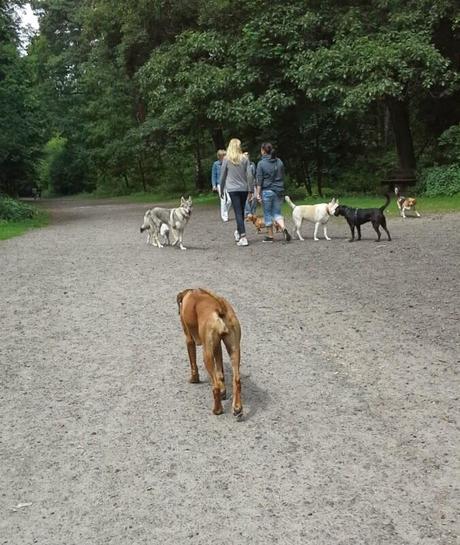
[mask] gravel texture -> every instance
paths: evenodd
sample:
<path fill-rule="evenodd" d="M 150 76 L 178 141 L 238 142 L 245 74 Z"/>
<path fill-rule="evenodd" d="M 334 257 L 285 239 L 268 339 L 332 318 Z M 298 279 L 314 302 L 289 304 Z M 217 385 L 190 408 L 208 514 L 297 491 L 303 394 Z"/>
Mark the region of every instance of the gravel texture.
<path fill-rule="evenodd" d="M 330 221 L 331 242 L 312 240 L 313 225 L 303 225 L 309 240 L 264 244 L 249 224 L 249 248 L 237 248 L 233 241 L 234 222 L 221 224 L 216 207 L 196 207 L 184 238 L 188 251 L 147 246 L 139 230 L 146 205 L 64 200 L 41 203 L 52 208 L 53 224 L 0 244 L 1 409 L 0 544 L 87 545 L 181 544 L 456 545 L 459 496 L 458 464 L 459 214 L 436 215 L 404 220 L 390 215 L 388 225 L 394 241 L 375 244 L 371 225 L 363 226 L 364 241 L 348 244 L 348 227 L 342 217 Z M 231 414 L 231 400 L 224 402 L 225 414 L 212 415 L 212 393 L 201 362 L 202 385 L 188 384 L 189 366 L 175 300 L 180 289 L 206 286 L 231 300 L 243 327 L 242 387 L 245 419 L 238 423 Z"/>

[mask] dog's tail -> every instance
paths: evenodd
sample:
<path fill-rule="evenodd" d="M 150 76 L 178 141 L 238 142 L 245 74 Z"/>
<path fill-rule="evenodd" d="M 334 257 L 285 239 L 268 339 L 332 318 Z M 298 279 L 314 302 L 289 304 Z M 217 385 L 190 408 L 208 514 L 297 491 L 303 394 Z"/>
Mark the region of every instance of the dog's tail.
<path fill-rule="evenodd" d="M 289 196 L 285 196 L 285 200 L 289 205 L 293 210 L 296 206 L 292 201 Z"/>
<path fill-rule="evenodd" d="M 219 335 L 223 335 L 228 333 L 229 331 L 222 317 L 218 316 L 216 316 L 216 322 L 217 328 L 216 328 Z"/>
<path fill-rule="evenodd" d="M 178 307 L 178 313 L 180 314 L 181 307 L 183 299 L 188 292 L 192 290 L 191 289 L 187 289 L 177 294 L 176 299 L 176 300 Z"/>
<path fill-rule="evenodd" d="M 382 213 L 389 204 L 390 202 L 390 195 L 388 192 L 386 195 L 386 202 L 382 207 L 381 205 L 380 210 Z"/>

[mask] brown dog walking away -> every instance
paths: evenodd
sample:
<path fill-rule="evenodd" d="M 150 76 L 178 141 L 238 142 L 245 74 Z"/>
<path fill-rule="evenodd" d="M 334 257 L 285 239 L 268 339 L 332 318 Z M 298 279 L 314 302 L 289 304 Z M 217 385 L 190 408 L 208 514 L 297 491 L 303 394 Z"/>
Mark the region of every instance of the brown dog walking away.
<path fill-rule="evenodd" d="M 219 416 L 223 411 L 221 400 L 226 398 L 221 341 L 223 341 L 231 360 L 233 379 L 233 414 L 238 417 L 242 415 L 240 371 L 240 349 L 241 331 L 240 324 L 232 307 L 229 302 L 207 290 L 199 288 L 184 290 L 177 295 L 177 302 L 182 325 L 186 339 L 186 343 L 191 367 L 190 383 L 200 383 L 196 359 L 196 345 L 203 345 L 203 359 L 211 381 L 214 399 L 213 413 Z"/>

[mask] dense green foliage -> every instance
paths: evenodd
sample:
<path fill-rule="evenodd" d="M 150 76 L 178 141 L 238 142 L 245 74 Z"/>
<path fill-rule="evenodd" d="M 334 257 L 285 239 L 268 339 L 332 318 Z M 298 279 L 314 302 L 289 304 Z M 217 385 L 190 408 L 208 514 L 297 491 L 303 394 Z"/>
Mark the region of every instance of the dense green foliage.
<path fill-rule="evenodd" d="M 37 211 L 34 207 L 20 201 L 16 200 L 4 195 L 2 197 L 0 194 L 0 221 L 16 221 L 28 219 L 32 218 L 36 215 Z"/>
<path fill-rule="evenodd" d="M 428 196 L 435 196 L 444 195 L 451 196 L 460 193 L 460 164 L 452 164 L 452 165 L 432 167 L 422 171 L 420 178 L 420 192 Z"/>
<path fill-rule="evenodd" d="M 21 2 L 6 2 L 0 1 L 0 190 L 11 194 L 15 194 L 30 184 L 34 174 L 34 165 L 39 153 L 41 144 L 39 133 L 39 115 L 37 115 L 37 104 L 31 91 L 30 70 L 28 59 L 20 56 L 19 51 L 18 23 L 14 9 Z"/>
<path fill-rule="evenodd" d="M 52 194 L 68 194 L 83 191 L 116 195 L 148 190 L 170 192 L 209 188 L 209 170 L 217 148 L 223 147 L 230 137 L 238 136 L 255 159 L 262 140 L 272 140 L 286 164 L 290 185 L 306 189 L 327 187 L 349 192 L 373 191 L 394 171 L 412 174 L 416 169 L 423 172 L 421 186 L 430 192 L 437 172 L 455 170 L 460 158 L 460 11 L 456 0 L 372 0 L 368 2 L 328 0 L 247 0 L 243 3 L 226 0 L 35 0 L 32 4 L 40 18 L 40 31 L 29 45 L 26 57 L 18 55 L 17 23 L 11 2 L 1 2 L 0 81 L 0 190 L 16 193 L 38 182 Z"/>

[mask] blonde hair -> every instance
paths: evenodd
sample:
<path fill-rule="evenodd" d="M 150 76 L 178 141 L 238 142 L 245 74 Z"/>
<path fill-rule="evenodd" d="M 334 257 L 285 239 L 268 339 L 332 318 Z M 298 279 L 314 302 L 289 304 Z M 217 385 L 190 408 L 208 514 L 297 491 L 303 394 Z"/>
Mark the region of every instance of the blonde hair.
<path fill-rule="evenodd" d="M 217 159 L 223 158 L 226 154 L 226 150 L 220 149 L 217 152 Z"/>
<path fill-rule="evenodd" d="M 241 147 L 241 141 L 236 138 L 232 138 L 229 143 L 227 149 L 226 159 L 236 165 L 240 165 L 243 155 Z"/>

